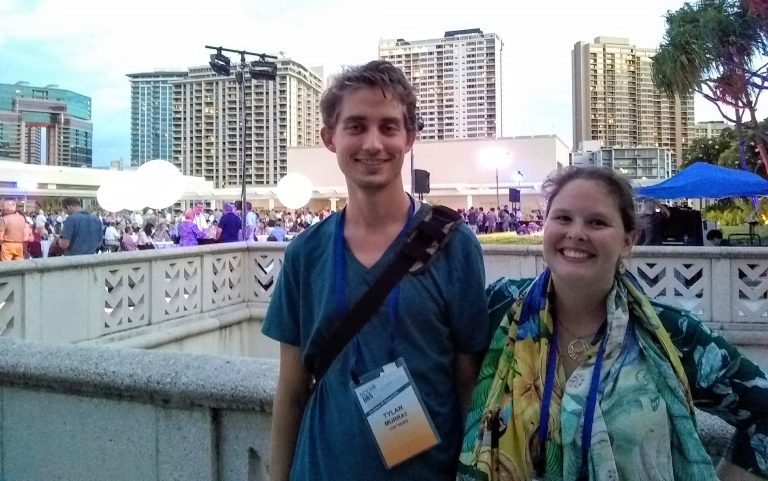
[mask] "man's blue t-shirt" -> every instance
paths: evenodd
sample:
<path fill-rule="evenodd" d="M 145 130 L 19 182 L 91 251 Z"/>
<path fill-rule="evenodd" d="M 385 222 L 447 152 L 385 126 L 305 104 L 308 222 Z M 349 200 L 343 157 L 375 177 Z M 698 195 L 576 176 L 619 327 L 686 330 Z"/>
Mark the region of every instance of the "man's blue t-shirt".
<path fill-rule="evenodd" d="M 275 226 L 270 233 L 270 235 L 274 237 L 277 241 L 281 242 L 285 240 L 285 236 L 286 234 L 284 228 L 281 226 Z"/>
<path fill-rule="evenodd" d="M 359 351 L 352 342 L 336 359 L 309 399 L 302 420 L 291 476 L 291 480 L 454 480 L 462 434 L 462 429 L 455 384 L 454 361 L 456 352 L 471 353 L 485 350 L 489 341 L 482 252 L 474 234 L 462 223 L 434 262 L 424 273 L 406 276 L 400 283 L 397 310 L 391 318 L 387 301 L 358 333 Z M 286 249 L 285 258 L 263 327 L 264 334 L 283 343 L 299 346 L 304 357 L 309 343 L 325 338 L 340 320 L 336 310 L 336 265 L 333 246 L 336 234 L 340 235 L 339 214 L 335 214 L 296 237 Z M 385 468 L 373 438 L 350 385 L 353 357 L 355 373 L 369 373 L 398 358 L 404 359 L 441 439 L 437 446 L 389 470 Z M 347 246 L 344 253 L 346 268 L 344 273 L 346 306 L 350 309 L 394 258 L 404 240 L 398 239 L 370 269 L 361 265 Z"/>
<path fill-rule="evenodd" d="M 63 225 L 61 233 L 61 237 L 70 241 L 70 245 L 62 255 L 79 255 L 94 254 L 101 248 L 103 239 L 103 225 L 99 218 L 84 210 L 80 210 L 68 216 Z"/>
<path fill-rule="evenodd" d="M 219 228 L 221 228 L 221 234 L 219 242 L 224 243 L 231 242 L 235 242 L 239 240 L 239 233 L 242 228 L 242 222 L 240 217 L 233 213 L 226 213 L 221 218 L 219 222 Z"/>

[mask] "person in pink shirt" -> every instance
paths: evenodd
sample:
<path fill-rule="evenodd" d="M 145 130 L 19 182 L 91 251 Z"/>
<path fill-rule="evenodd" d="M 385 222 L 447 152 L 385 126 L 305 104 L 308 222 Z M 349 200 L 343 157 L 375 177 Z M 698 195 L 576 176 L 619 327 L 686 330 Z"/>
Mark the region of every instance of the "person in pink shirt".
<path fill-rule="evenodd" d="M 205 237 L 205 232 L 199 228 L 195 222 L 195 212 L 191 209 L 187 209 L 184 213 L 184 220 L 180 223 L 178 231 L 179 231 L 179 246 L 194 246 L 198 245 L 198 239 L 201 239 Z"/>

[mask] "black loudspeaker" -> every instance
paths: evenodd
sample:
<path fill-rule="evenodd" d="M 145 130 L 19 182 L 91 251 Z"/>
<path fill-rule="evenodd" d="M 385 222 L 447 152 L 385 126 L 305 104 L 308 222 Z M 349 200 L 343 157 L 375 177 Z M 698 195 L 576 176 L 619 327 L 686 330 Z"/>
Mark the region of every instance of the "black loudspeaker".
<path fill-rule="evenodd" d="M 425 170 L 415 169 L 414 172 L 414 193 L 419 194 L 426 194 L 430 192 L 430 172 Z"/>
<path fill-rule="evenodd" d="M 509 201 L 519 203 L 520 201 L 520 190 L 518 189 L 510 188 L 509 191 Z"/>

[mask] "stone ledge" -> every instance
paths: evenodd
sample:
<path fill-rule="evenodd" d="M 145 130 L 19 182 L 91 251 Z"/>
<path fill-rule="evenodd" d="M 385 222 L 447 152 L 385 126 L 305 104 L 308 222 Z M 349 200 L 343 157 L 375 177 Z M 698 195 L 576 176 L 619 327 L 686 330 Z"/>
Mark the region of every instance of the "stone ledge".
<path fill-rule="evenodd" d="M 225 409 L 240 409 L 270 412 L 277 381 L 278 364 L 277 360 L 238 358 L 132 349 L 118 349 L 107 347 L 40 343 L 2 338 L 0 342 L 0 385 L 95 397 L 125 399 L 169 407 L 185 407 L 194 406 Z"/>
<path fill-rule="evenodd" d="M 697 409 L 696 414 L 697 428 L 701 439 L 707 451 L 713 459 L 714 464 L 729 451 L 732 438 L 735 432 L 735 428 L 719 418 L 703 411 Z"/>
<path fill-rule="evenodd" d="M 218 330 L 252 319 L 265 319 L 268 304 L 262 303 L 248 302 L 216 309 L 209 312 L 191 315 L 159 323 L 118 332 L 94 339 L 80 342 L 77 345 L 107 345 L 111 347 L 122 348 L 151 349 L 190 337 L 201 335 Z"/>
<path fill-rule="evenodd" d="M 277 382 L 279 363 L 275 360 L 238 358 L 92 346 L 75 346 L 67 344 L 47 344 L 0 338 L 0 385 L 101 398 L 125 399 L 167 407 L 200 407 L 235 410 L 249 410 L 270 413 Z M 715 462 L 727 452 L 735 429 L 720 419 L 697 410 L 698 429 L 705 446 Z"/>
<path fill-rule="evenodd" d="M 732 329 L 728 329 L 728 323 L 719 323 L 721 324 L 708 323 L 709 326 L 714 328 L 720 335 L 730 343 L 739 346 L 768 346 L 768 330 L 760 330 L 763 329 L 768 329 L 768 324 L 759 324 L 754 326 L 754 330 L 750 331 Z"/>

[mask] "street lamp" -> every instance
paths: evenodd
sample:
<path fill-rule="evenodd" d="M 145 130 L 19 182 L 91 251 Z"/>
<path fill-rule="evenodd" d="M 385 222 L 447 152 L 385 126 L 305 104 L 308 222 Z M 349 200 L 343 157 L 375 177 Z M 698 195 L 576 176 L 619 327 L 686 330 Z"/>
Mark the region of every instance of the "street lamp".
<path fill-rule="evenodd" d="M 490 147 L 480 152 L 480 162 L 487 168 L 495 168 L 497 211 L 500 207 L 499 184 L 499 169 L 508 167 L 512 161 L 510 152 L 500 147 Z"/>
<path fill-rule="evenodd" d="M 23 200 L 23 210 L 25 217 L 27 214 L 27 199 L 28 191 L 32 190 L 37 189 L 37 182 L 32 179 L 21 179 L 16 182 L 16 188 L 23 190 L 24 195 Z"/>
<path fill-rule="evenodd" d="M 230 52 L 240 55 L 240 63 L 236 66 L 235 77 L 239 86 L 241 101 L 242 122 L 241 135 L 241 167 L 240 171 L 241 177 L 241 226 L 243 238 L 245 240 L 246 224 L 246 173 L 246 111 L 247 107 L 245 99 L 245 73 L 248 73 L 251 83 L 255 80 L 275 81 L 277 76 L 277 64 L 272 60 L 277 60 L 276 56 L 226 48 L 206 45 L 206 49 L 214 50 L 217 52 L 210 55 L 209 65 L 216 74 L 226 77 L 231 75 L 232 67 L 230 58 L 226 56 L 221 52 Z M 259 58 L 250 62 L 246 62 L 246 55 Z"/>

